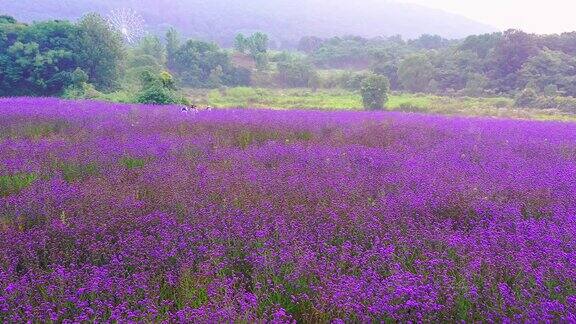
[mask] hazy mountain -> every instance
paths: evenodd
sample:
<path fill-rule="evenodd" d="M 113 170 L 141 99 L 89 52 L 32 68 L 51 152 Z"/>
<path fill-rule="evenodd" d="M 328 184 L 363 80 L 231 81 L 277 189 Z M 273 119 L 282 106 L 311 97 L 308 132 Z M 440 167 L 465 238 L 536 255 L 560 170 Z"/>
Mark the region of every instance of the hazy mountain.
<path fill-rule="evenodd" d="M 223 44 L 229 44 L 237 32 L 265 31 L 277 44 L 285 46 L 295 44 L 301 36 L 319 36 L 324 37 L 345 35 L 374 36 L 387 36 L 399 34 L 406 38 L 415 38 L 422 34 L 437 34 L 447 38 L 460 38 L 469 35 L 495 31 L 492 27 L 449 13 L 416 5 L 399 3 L 383 0 L 190 0 L 0 0 L 0 13 L 11 15 L 22 21 L 30 21 L 52 19 L 75 19 L 90 11 L 95 11 L 106 15 L 111 9 L 128 8 L 137 10 L 146 20 L 150 31 L 161 32 L 171 26 L 178 28 L 184 35 L 213 40 Z"/>

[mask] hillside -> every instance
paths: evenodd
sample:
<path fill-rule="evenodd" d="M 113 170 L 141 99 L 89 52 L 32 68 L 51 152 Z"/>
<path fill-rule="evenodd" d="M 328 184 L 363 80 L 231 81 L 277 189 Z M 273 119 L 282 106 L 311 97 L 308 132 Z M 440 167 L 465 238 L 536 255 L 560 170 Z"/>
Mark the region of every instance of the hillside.
<path fill-rule="evenodd" d="M 157 33 L 162 32 L 169 26 L 174 26 L 188 36 L 213 40 L 225 45 L 229 45 L 237 32 L 263 31 L 269 34 L 277 46 L 285 47 L 293 46 L 301 36 L 318 36 L 327 37 L 353 34 L 366 37 L 385 36 L 399 34 L 406 38 L 417 37 L 422 34 L 437 34 L 447 38 L 460 38 L 469 35 L 493 31 L 493 28 L 460 16 L 420 6 L 379 0 L 363 0 L 361 7 L 357 2 L 346 0 L 257 0 L 241 1 L 219 0 L 70 0 L 2 0 L 1 14 L 11 15 L 22 21 L 30 21 L 52 19 L 75 19 L 87 12 L 95 11 L 106 15 L 111 9 L 124 8 L 133 8 L 142 14 L 147 21 L 149 31 Z"/>

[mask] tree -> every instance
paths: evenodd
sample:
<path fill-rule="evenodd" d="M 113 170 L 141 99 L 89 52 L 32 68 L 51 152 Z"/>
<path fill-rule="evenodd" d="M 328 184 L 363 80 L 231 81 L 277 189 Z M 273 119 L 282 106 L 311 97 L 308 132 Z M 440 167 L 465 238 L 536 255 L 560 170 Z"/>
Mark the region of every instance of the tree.
<path fill-rule="evenodd" d="M 77 53 L 79 53 L 81 68 L 89 74 L 90 78 L 90 82 L 100 89 L 109 90 L 116 88 L 121 69 L 121 64 L 125 57 L 125 52 L 124 43 L 120 34 L 111 29 L 104 19 L 99 14 L 88 14 L 81 19 L 78 24 L 80 29 Z"/>
<path fill-rule="evenodd" d="M 534 89 L 530 88 L 526 88 L 516 97 L 515 102 L 515 106 L 517 107 L 530 108 L 535 106 L 538 100 L 538 95 Z"/>
<path fill-rule="evenodd" d="M 78 87 L 80 87 L 87 83 L 88 83 L 89 77 L 87 73 L 81 69 L 80 68 L 76 68 L 72 74 L 72 85 Z"/>
<path fill-rule="evenodd" d="M 518 72 L 527 60 L 538 53 L 538 45 L 534 36 L 518 30 L 508 30 L 503 34 L 494 51 L 494 63 L 492 71 L 492 77 L 499 82 L 499 92 L 507 92 L 515 89 L 518 85 Z"/>
<path fill-rule="evenodd" d="M 478 35 L 473 35 L 466 38 L 460 45 L 458 49 L 465 51 L 471 51 L 475 53 L 479 57 L 484 60 L 488 55 L 498 44 L 502 38 L 502 33 L 499 32 L 497 33 Z"/>
<path fill-rule="evenodd" d="M 211 88 L 217 88 L 221 86 L 223 82 L 223 78 L 224 74 L 222 66 L 218 65 L 213 69 L 211 71 L 207 81 L 207 85 Z"/>
<path fill-rule="evenodd" d="M 175 93 L 176 88 L 172 77 L 168 72 L 164 71 L 158 75 L 148 71 L 144 71 L 141 76 L 141 83 L 142 87 L 136 97 L 136 101 L 139 103 L 152 104 L 163 104 L 161 105 L 178 103 L 182 101 Z"/>
<path fill-rule="evenodd" d="M 364 108 L 368 110 L 380 110 L 384 109 L 385 103 L 388 101 L 389 83 L 388 79 L 386 77 L 371 73 L 363 80 L 361 88 L 361 93 L 362 95 Z"/>
<path fill-rule="evenodd" d="M 312 36 L 308 36 L 300 39 L 298 46 L 298 50 L 308 54 L 310 54 L 314 52 L 319 49 L 322 45 L 324 41 L 323 39 L 318 37 Z"/>
<path fill-rule="evenodd" d="M 78 64 L 79 58 L 75 50 L 78 30 L 75 26 L 67 22 L 61 21 L 46 22 L 29 25 L 18 24 L 15 20 L 4 17 L 0 21 L 0 95 L 42 95 L 46 96 L 59 95 L 72 82 L 71 77 L 72 73 Z"/>
<path fill-rule="evenodd" d="M 222 52 L 216 44 L 199 41 L 189 40 L 178 49 L 174 55 L 174 65 L 171 70 L 176 74 L 183 84 L 193 87 L 217 87 L 224 81 L 229 80 L 225 75 L 234 73 L 234 69 L 231 65 L 229 56 L 224 52 Z"/>
<path fill-rule="evenodd" d="M 171 70 L 175 69 L 176 61 L 176 54 L 180 47 L 180 41 L 178 33 L 175 28 L 170 28 L 166 34 L 166 45 L 167 67 Z"/>
<path fill-rule="evenodd" d="M 450 42 L 448 40 L 441 37 L 442 36 L 435 35 L 423 34 L 417 39 L 409 41 L 409 45 L 413 46 L 419 49 L 440 49 L 447 46 Z"/>
<path fill-rule="evenodd" d="M 149 35 L 141 39 L 134 51 L 136 56 L 149 56 L 155 58 L 156 62 L 160 65 L 166 64 L 166 50 L 160 39 L 156 36 Z"/>
<path fill-rule="evenodd" d="M 247 50 L 249 46 L 249 42 L 247 38 L 242 34 L 240 32 L 235 38 L 234 47 L 236 51 L 243 54 L 246 53 Z"/>
<path fill-rule="evenodd" d="M 62 96 L 68 99 L 86 99 L 95 98 L 102 94 L 93 88 L 95 87 L 88 83 L 89 77 L 87 73 L 80 68 L 76 68 L 72 74 L 72 84 L 66 88 Z"/>
<path fill-rule="evenodd" d="M 256 64 L 256 68 L 259 70 L 267 70 L 269 67 L 269 58 L 267 54 L 268 53 L 259 53 L 255 55 L 254 58 Z"/>
<path fill-rule="evenodd" d="M 422 54 L 415 54 L 408 57 L 400 64 L 398 72 L 399 80 L 403 87 L 407 90 L 413 92 L 426 92 L 431 81 L 434 77 L 435 72 L 434 67 L 427 56 Z"/>
<path fill-rule="evenodd" d="M 277 64 L 278 70 L 278 75 L 279 81 L 283 84 L 287 86 L 294 87 L 307 87 L 314 78 L 317 78 L 317 74 L 313 66 L 309 63 L 301 59 L 296 58 L 292 58 L 286 61 L 280 62 Z"/>
<path fill-rule="evenodd" d="M 257 32 L 250 36 L 247 40 L 248 49 L 253 57 L 255 58 L 260 54 L 264 54 L 267 52 L 269 39 L 267 35 L 263 33 L 259 32 Z"/>
<path fill-rule="evenodd" d="M 551 85 L 556 87 L 557 90 L 570 96 L 576 96 L 576 58 L 568 55 L 562 52 L 544 49 L 527 61 L 522 67 L 519 74 L 519 85 L 525 87 L 534 87 L 541 92 Z"/>
<path fill-rule="evenodd" d="M 462 94 L 469 96 L 478 97 L 483 95 L 488 84 L 488 79 L 484 76 L 480 74 L 472 73 L 467 76 L 466 87 L 462 90 Z"/>

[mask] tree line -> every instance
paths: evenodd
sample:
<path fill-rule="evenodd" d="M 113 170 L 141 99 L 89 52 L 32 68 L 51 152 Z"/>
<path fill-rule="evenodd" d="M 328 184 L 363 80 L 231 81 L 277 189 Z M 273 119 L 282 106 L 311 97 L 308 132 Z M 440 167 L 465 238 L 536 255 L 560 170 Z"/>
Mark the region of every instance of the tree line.
<path fill-rule="evenodd" d="M 65 21 L 49 21 L 36 23 L 28 25 L 17 22 L 14 18 L 6 16 L 0 16 L 0 96 L 47 96 L 58 95 L 85 75 L 86 80 L 101 90 L 105 91 L 113 89 L 117 86 L 117 81 L 121 72 L 121 62 L 125 55 L 125 50 L 120 36 L 110 31 L 103 18 L 95 14 L 89 14 L 75 24 Z"/>
<path fill-rule="evenodd" d="M 515 30 L 498 33 L 471 36 L 460 40 L 449 40 L 433 35 L 423 35 L 417 39 L 404 40 L 400 36 L 369 38 L 351 36 L 327 38 L 305 37 L 300 40 L 297 49 L 290 51 L 270 51 L 268 35 L 259 32 L 249 35 L 237 34 L 233 49 L 223 49 L 214 43 L 182 39 L 173 27 L 162 37 L 151 35 L 145 37 L 135 46 L 125 45 L 119 32 L 114 30 L 97 14 L 88 14 L 75 23 L 57 20 L 23 24 L 8 16 L 0 16 L 0 96 L 63 96 L 72 98 L 95 97 L 99 94 L 122 89 L 134 94 L 128 101 L 170 103 L 184 100 L 177 92 L 178 87 L 195 88 L 214 88 L 238 86 L 330 88 L 345 88 L 363 93 L 370 89 L 472 96 L 493 96 L 497 95 L 518 96 L 525 105 L 553 106 L 560 104 L 559 100 L 550 100 L 549 97 L 576 97 L 576 32 L 557 35 L 537 35 Z"/>
<path fill-rule="evenodd" d="M 528 87 L 538 93 L 571 96 L 576 96 L 576 32 L 553 35 L 541 35 L 529 34 L 519 30 L 509 30 L 505 32 L 471 36 L 461 40 L 447 40 L 438 36 L 424 35 L 417 39 L 405 41 L 398 36 L 369 39 L 351 36 L 322 39 L 315 37 L 305 37 L 300 41 L 298 49 L 307 54 L 311 63 L 319 68 L 342 69 L 366 69 L 387 77 L 393 90 L 476 96 L 485 95 L 514 95 Z"/>

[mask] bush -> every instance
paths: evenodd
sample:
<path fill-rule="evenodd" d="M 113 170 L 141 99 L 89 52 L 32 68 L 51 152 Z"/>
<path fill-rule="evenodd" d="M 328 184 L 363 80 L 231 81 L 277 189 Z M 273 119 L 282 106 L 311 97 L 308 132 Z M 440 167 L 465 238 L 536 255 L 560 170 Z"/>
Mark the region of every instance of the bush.
<path fill-rule="evenodd" d="M 145 88 L 138 93 L 136 100 L 138 103 L 151 104 L 160 104 L 164 105 L 169 104 L 173 104 L 178 102 L 173 92 L 167 88 L 156 85 L 149 87 Z"/>
<path fill-rule="evenodd" d="M 159 74 L 155 74 L 148 71 L 144 71 L 141 76 L 142 88 L 136 96 L 136 102 L 148 104 L 159 104 L 164 105 L 169 104 L 182 103 L 183 99 L 176 94 L 176 87 L 172 76 L 168 72 L 164 71 Z"/>
<path fill-rule="evenodd" d="M 526 108 L 533 107 L 538 100 L 538 95 L 534 89 L 530 88 L 526 88 L 516 97 L 515 102 L 515 106 L 518 107 L 524 107 Z"/>
<path fill-rule="evenodd" d="M 389 87 L 389 82 L 387 78 L 383 76 L 374 74 L 370 74 L 362 81 L 361 92 L 362 95 L 364 108 L 368 110 L 380 110 L 384 109 L 384 105 L 388 100 Z"/>
<path fill-rule="evenodd" d="M 302 60 L 296 59 L 278 63 L 278 78 L 281 84 L 285 86 L 294 87 L 306 87 L 310 86 L 312 80 L 314 85 L 314 80 L 317 79 L 317 73 L 312 65 Z"/>
<path fill-rule="evenodd" d="M 88 83 L 89 77 L 87 73 L 78 67 L 71 75 L 72 84 L 65 89 L 62 95 L 63 98 L 70 99 L 94 99 L 100 97 L 102 94 L 98 91 L 97 91 L 93 85 Z"/>
<path fill-rule="evenodd" d="M 516 107 L 530 108 L 553 109 L 557 109 L 568 112 L 576 113 L 576 98 L 572 97 L 552 96 L 539 96 L 534 90 L 530 89 L 526 89 L 516 98 L 515 103 Z"/>

